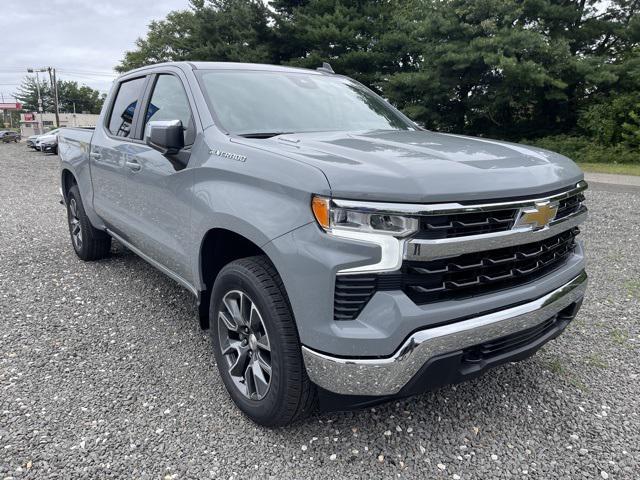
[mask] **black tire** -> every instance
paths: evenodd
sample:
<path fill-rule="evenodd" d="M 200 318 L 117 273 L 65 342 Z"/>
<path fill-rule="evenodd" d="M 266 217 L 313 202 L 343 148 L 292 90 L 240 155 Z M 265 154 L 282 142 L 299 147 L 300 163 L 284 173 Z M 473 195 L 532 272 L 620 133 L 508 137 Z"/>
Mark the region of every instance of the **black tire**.
<path fill-rule="evenodd" d="M 101 259 L 109 255 L 111 244 L 111 237 L 105 232 L 94 228 L 86 214 L 77 185 L 73 185 L 70 189 L 67 195 L 67 213 L 70 235 L 73 248 L 79 258 L 85 261 L 91 261 Z M 78 232 L 81 236 L 78 238 Z"/>
<path fill-rule="evenodd" d="M 255 256 L 234 261 L 226 265 L 219 274 L 214 284 L 210 304 L 210 332 L 216 360 L 222 380 L 232 399 L 242 412 L 257 424 L 268 427 L 278 427 L 288 425 L 309 415 L 315 408 L 317 395 L 315 386 L 310 381 L 305 371 L 297 330 L 282 280 L 266 256 Z M 271 369 L 270 382 L 267 390 L 262 399 L 250 398 L 236 384 L 230 372 L 228 357 L 223 355 L 220 338 L 219 313 L 223 307 L 223 299 L 228 293 L 242 291 L 257 308 L 270 345 L 269 356 Z"/>

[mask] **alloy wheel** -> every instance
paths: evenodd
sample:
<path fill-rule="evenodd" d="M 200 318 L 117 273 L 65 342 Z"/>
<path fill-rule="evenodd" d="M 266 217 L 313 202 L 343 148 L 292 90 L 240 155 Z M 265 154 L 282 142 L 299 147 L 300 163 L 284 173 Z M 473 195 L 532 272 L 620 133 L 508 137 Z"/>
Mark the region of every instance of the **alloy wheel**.
<path fill-rule="evenodd" d="M 261 314 L 256 304 L 251 300 L 247 294 L 239 290 L 233 290 L 226 293 L 223 298 L 217 315 L 219 344 L 230 376 L 238 390 L 246 397 L 253 400 L 262 400 L 268 392 L 271 381 L 272 368 L 271 359 L 271 348 L 267 331 Z"/>
<path fill-rule="evenodd" d="M 69 204 L 69 220 L 70 230 L 73 242 L 76 249 L 80 250 L 82 247 L 82 231 L 78 214 L 78 207 L 75 198 L 71 198 Z"/>

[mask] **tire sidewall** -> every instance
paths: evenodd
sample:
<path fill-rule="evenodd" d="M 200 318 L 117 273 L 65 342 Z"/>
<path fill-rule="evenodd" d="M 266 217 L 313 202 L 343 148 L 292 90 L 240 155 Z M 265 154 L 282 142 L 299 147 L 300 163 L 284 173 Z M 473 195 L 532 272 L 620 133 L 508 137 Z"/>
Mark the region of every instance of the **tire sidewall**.
<path fill-rule="evenodd" d="M 67 202 L 67 216 L 68 228 L 73 249 L 82 259 L 86 256 L 87 240 L 89 237 L 89 232 L 87 231 L 86 218 L 81 198 L 79 192 L 78 187 L 74 185 L 69 191 Z M 73 238 L 73 235 L 71 231 L 71 227 L 70 216 L 71 216 L 70 205 L 72 199 L 76 201 L 77 216 L 80 222 L 80 226 L 83 240 L 81 248 L 77 248 L 76 244 Z"/>
<path fill-rule="evenodd" d="M 217 365 L 224 384 L 230 395 L 241 410 L 256 422 L 262 424 L 269 424 L 278 414 L 283 405 L 288 382 L 286 368 L 283 363 L 283 334 L 276 309 L 269 295 L 260 286 L 258 281 L 251 272 L 239 265 L 228 265 L 220 273 L 213 287 L 210 306 L 210 333 Z M 226 360 L 222 354 L 218 338 L 218 321 L 217 314 L 220 308 L 224 295 L 232 290 L 240 290 L 247 294 L 258 308 L 261 314 L 265 328 L 268 334 L 271 348 L 271 361 L 272 373 L 269 389 L 265 397 L 260 400 L 252 400 L 243 395 L 237 388 L 226 368 Z"/>

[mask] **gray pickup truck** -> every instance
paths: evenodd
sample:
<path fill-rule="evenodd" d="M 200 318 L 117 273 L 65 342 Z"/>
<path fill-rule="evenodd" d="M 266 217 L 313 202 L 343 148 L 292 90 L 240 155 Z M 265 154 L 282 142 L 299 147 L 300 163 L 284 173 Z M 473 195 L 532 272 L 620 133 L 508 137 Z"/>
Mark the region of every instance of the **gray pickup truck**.
<path fill-rule="evenodd" d="M 210 329 L 213 352 L 222 379 L 233 401 L 252 420 L 266 426 L 286 425 L 317 409 L 349 409 L 416 394 L 473 377 L 493 366 L 526 358 L 561 333 L 576 315 L 586 290 L 585 260 L 578 225 L 586 219 L 583 172 L 569 159 L 548 151 L 510 143 L 432 132 L 421 128 L 366 87 L 325 67 L 313 70 L 246 64 L 185 62 L 155 65 L 126 73 L 115 81 L 95 130 L 63 129 L 59 135 L 61 186 L 73 248 L 82 261 L 108 257 L 112 237 L 189 290 L 197 298 L 201 326 Z"/>

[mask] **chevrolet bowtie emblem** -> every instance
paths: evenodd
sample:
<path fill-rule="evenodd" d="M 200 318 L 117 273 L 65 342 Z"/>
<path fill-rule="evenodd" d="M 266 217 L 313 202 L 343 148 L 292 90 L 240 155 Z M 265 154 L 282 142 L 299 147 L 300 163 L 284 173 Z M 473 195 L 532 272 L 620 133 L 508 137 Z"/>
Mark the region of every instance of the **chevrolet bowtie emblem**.
<path fill-rule="evenodd" d="M 555 218 L 558 209 L 558 205 L 547 202 L 548 203 L 539 203 L 532 207 L 523 208 L 516 223 L 516 227 L 531 226 L 534 231 L 546 227 Z"/>

